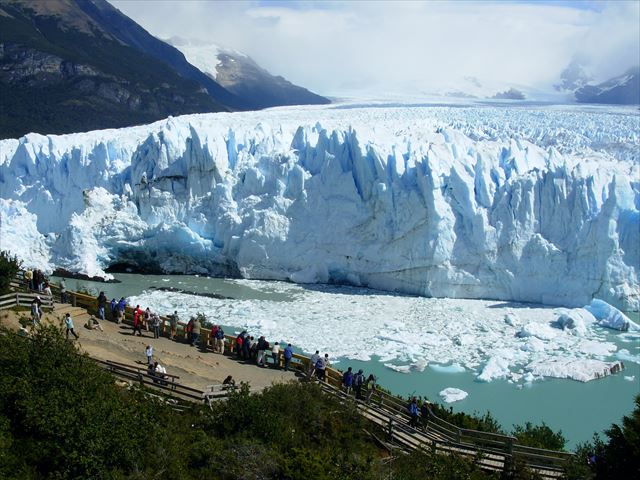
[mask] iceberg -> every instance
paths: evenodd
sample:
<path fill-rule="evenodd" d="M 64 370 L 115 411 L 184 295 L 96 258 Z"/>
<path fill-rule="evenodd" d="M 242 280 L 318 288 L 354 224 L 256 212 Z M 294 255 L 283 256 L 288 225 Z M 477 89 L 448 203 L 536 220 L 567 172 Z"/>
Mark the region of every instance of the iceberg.
<path fill-rule="evenodd" d="M 602 326 L 616 330 L 623 331 L 640 331 L 640 326 L 629 319 L 626 315 L 616 308 L 604 301 L 596 298 L 594 298 L 589 305 L 584 308 L 593 315 L 593 316 Z"/>
<path fill-rule="evenodd" d="M 465 399 L 468 395 L 467 392 L 457 388 L 449 387 L 439 392 L 439 395 L 445 403 L 451 403 Z"/>
<path fill-rule="evenodd" d="M 219 275 L 256 279 L 347 284 L 432 297 L 491 299 L 581 308 L 595 297 L 623 310 L 639 310 L 640 197 L 637 112 L 569 107 L 508 108 L 504 107 L 383 106 L 359 107 L 296 107 L 254 112 L 188 115 L 141 126 L 64 135 L 32 135 L 0 141 L 0 191 L 3 232 L 15 231 L 13 238 L 1 237 L 0 246 L 43 266 L 61 266 L 74 272 L 108 277 L 104 270 L 115 265 L 146 271 Z M 32 257 L 25 247 L 38 233 L 38 255 Z"/>

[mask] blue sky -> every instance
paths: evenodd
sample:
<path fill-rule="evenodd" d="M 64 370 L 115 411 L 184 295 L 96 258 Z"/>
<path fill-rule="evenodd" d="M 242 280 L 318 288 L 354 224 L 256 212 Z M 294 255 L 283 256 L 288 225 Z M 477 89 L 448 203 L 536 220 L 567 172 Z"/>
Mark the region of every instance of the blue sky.
<path fill-rule="evenodd" d="M 324 94 L 338 94 L 352 90 L 377 92 L 422 93 L 478 89 L 496 91 L 512 87 L 552 93 L 562 70 L 575 58 L 581 58 L 595 82 L 619 74 L 631 65 L 640 63 L 640 2 L 632 1 L 428 1 L 370 1 L 302 2 L 255 0 L 225 1 L 109 0 L 118 8 L 159 38 L 175 36 L 197 39 L 243 51 L 273 73 Z"/>

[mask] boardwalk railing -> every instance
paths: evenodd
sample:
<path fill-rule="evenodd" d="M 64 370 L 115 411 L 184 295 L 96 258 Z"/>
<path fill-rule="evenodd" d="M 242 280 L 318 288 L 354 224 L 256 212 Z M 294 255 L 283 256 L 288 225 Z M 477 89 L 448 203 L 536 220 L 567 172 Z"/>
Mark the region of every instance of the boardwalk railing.
<path fill-rule="evenodd" d="M 427 419 L 422 419 L 423 429 L 419 430 L 408 426 L 410 418 L 408 414 L 406 401 L 378 389 L 369 403 L 351 398 L 365 417 L 377 425 L 384 427 L 389 438 L 406 449 L 434 448 L 445 452 L 454 453 L 476 457 L 481 454 L 483 467 L 493 470 L 509 470 L 516 461 L 534 469 L 542 478 L 558 478 L 569 460 L 573 457 L 573 453 L 533 448 L 518 444 L 516 439 L 510 436 L 461 428 L 437 417 L 429 407 L 429 415 Z M 157 379 L 135 369 L 109 362 L 110 370 L 120 376 L 128 375 L 128 379 L 137 381 L 158 388 Z M 342 372 L 328 366 L 325 373 L 326 380 L 320 384 L 325 392 L 347 399 L 341 389 L 342 381 Z M 68 301 L 74 306 L 81 307 L 96 314 L 98 306 L 96 297 L 77 292 L 67 291 Z M 304 374 L 311 370 L 310 358 L 299 354 L 294 354 L 289 367 Z M 208 348 L 211 344 L 211 330 L 202 327 L 200 341 L 203 348 Z M 187 398 L 200 401 L 204 398 L 202 392 L 182 386 Z M 231 353 L 235 345 L 235 336 L 225 335 L 224 350 Z M 162 336 L 167 336 L 169 331 L 169 317 L 160 316 Z M 127 305 L 125 312 L 124 323 L 132 324 L 134 309 Z M 186 338 L 186 323 L 178 322 L 178 335 Z M 280 366 L 284 364 L 283 351 L 281 350 L 278 359 Z M 54 294 L 59 292 L 59 286 L 50 284 Z M 16 282 L 24 284 L 23 278 L 17 278 Z M 171 391 L 171 386 L 161 386 Z"/>
<path fill-rule="evenodd" d="M 42 308 L 46 308 L 50 309 L 53 308 L 53 301 L 52 297 L 41 293 L 27 293 L 19 291 L 0 296 L 0 309 L 6 309 L 18 306 L 22 306 L 29 307 L 35 298 L 39 297 L 42 304 Z"/>

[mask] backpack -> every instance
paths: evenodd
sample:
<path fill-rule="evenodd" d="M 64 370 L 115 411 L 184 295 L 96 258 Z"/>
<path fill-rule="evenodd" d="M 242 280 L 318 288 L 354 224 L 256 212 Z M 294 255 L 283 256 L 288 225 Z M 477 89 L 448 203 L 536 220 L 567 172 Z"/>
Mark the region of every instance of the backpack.
<path fill-rule="evenodd" d="M 354 376 L 353 383 L 356 386 L 362 386 L 362 385 L 364 381 L 364 377 L 362 374 L 358 373 Z"/>
<path fill-rule="evenodd" d="M 320 358 L 316 361 L 315 366 L 315 368 L 319 369 L 323 369 L 325 367 L 324 360 L 321 358 Z"/>

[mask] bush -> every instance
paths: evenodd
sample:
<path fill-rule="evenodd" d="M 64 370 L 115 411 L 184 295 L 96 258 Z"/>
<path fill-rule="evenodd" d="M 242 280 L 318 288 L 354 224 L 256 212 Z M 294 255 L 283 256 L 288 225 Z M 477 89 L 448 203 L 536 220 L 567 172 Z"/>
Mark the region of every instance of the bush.
<path fill-rule="evenodd" d="M 11 256 L 9 252 L 5 251 L 0 251 L 0 296 L 9 293 L 10 289 L 10 282 L 19 271 L 21 267 L 21 263 L 16 256 Z"/>
<path fill-rule="evenodd" d="M 561 431 L 555 432 L 552 430 L 543 422 L 539 425 L 534 425 L 527 421 L 524 427 L 519 425 L 514 426 L 512 436 L 516 437 L 520 444 L 536 448 L 563 451 L 567 440 L 563 436 Z"/>

